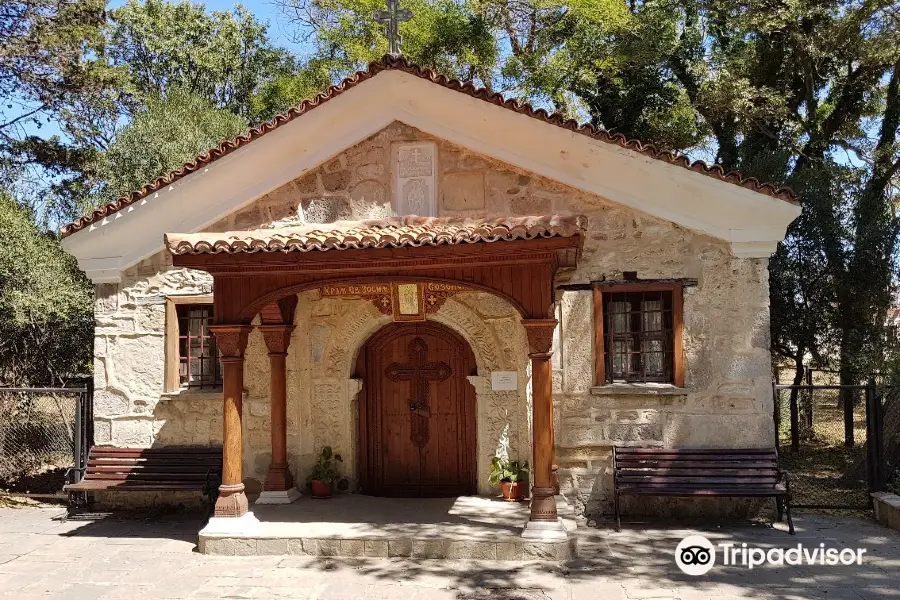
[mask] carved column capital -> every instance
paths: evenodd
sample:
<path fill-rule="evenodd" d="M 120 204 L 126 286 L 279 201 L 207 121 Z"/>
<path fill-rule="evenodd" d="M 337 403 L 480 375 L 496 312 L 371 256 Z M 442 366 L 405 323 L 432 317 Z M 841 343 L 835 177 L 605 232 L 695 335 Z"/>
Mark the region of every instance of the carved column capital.
<path fill-rule="evenodd" d="M 552 353 L 553 334 L 557 324 L 557 319 L 523 319 L 522 322 L 526 330 L 529 346 L 529 356 L 533 358 L 549 358 Z"/>
<path fill-rule="evenodd" d="M 246 349 L 249 333 L 252 331 L 253 327 L 249 325 L 210 325 L 209 330 L 215 337 L 217 348 L 223 361 L 234 360 L 242 360 Z"/>
<path fill-rule="evenodd" d="M 258 327 L 262 334 L 268 350 L 269 354 L 285 354 L 290 343 L 292 331 L 296 328 L 292 325 L 285 325 L 281 324 L 269 325 L 265 324 Z"/>

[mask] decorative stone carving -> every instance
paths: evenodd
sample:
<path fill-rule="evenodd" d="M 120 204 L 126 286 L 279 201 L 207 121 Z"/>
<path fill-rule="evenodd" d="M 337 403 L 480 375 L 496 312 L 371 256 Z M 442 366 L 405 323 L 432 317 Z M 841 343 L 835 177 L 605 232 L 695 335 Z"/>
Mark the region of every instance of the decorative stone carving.
<path fill-rule="evenodd" d="M 95 315 L 113 314 L 118 308 L 118 284 L 114 283 L 101 283 L 95 285 Z"/>
<path fill-rule="evenodd" d="M 437 216 L 436 203 L 436 146 L 432 141 L 412 144 L 399 144 L 396 149 L 396 159 L 394 189 L 396 196 L 395 200 L 396 212 L 402 215 Z"/>
<path fill-rule="evenodd" d="M 352 213 L 349 205 L 346 200 L 339 198 L 323 197 L 304 200 L 301 205 L 305 223 L 331 223 L 336 221 L 350 218 Z"/>
<path fill-rule="evenodd" d="M 338 452 L 345 451 L 349 445 L 343 431 L 347 426 L 348 414 L 346 408 L 346 395 L 344 391 L 344 386 L 340 381 L 328 380 L 324 380 L 313 383 L 311 401 L 314 415 L 313 426 L 314 451 L 319 452 L 323 446 L 331 446 Z"/>

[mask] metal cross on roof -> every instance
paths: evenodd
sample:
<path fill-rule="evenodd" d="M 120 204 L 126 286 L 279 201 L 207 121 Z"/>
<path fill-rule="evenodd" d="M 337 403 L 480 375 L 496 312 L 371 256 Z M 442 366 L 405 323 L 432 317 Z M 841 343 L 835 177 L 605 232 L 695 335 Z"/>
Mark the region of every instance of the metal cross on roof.
<path fill-rule="evenodd" d="M 375 12 L 374 17 L 375 21 L 384 25 L 385 29 L 385 34 L 388 39 L 389 45 L 389 54 L 399 57 L 401 40 L 399 29 L 400 22 L 408 21 L 412 18 L 413 14 L 411 10 L 399 7 L 399 0 L 387 0 L 387 10 L 380 10 Z"/>

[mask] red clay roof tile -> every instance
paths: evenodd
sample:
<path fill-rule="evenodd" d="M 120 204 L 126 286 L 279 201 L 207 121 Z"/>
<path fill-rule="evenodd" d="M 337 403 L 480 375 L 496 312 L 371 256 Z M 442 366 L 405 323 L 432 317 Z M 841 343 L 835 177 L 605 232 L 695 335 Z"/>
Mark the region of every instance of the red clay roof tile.
<path fill-rule="evenodd" d="M 165 235 L 165 245 L 174 255 L 191 254 L 245 253 L 266 252 L 303 252 L 352 249 L 450 245 L 471 243 L 521 240 L 538 238 L 583 236 L 587 219 L 580 215 L 548 215 L 489 219 L 409 216 L 360 221 L 342 221 L 326 224 L 311 224 L 303 226 L 228 232 L 170 233 Z"/>

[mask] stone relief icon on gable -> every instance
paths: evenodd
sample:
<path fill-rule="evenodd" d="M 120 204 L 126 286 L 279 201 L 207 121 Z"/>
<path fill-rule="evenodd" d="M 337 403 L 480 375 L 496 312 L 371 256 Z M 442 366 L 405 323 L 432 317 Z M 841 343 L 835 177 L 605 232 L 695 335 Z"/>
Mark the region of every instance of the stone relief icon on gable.
<path fill-rule="evenodd" d="M 401 215 L 437 216 L 435 175 L 436 169 L 436 146 L 430 142 L 420 142 L 418 143 L 402 144 L 396 147 L 394 176 L 394 190 L 396 213 Z"/>
<path fill-rule="evenodd" d="M 411 214 L 423 216 L 431 216 L 429 209 L 427 197 L 429 192 L 427 185 L 420 179 L 413 179 L 406 183 L 402 192 L 402 197 L 404 201 L 405 210 L 403 210 L 403 214 Z"/>

